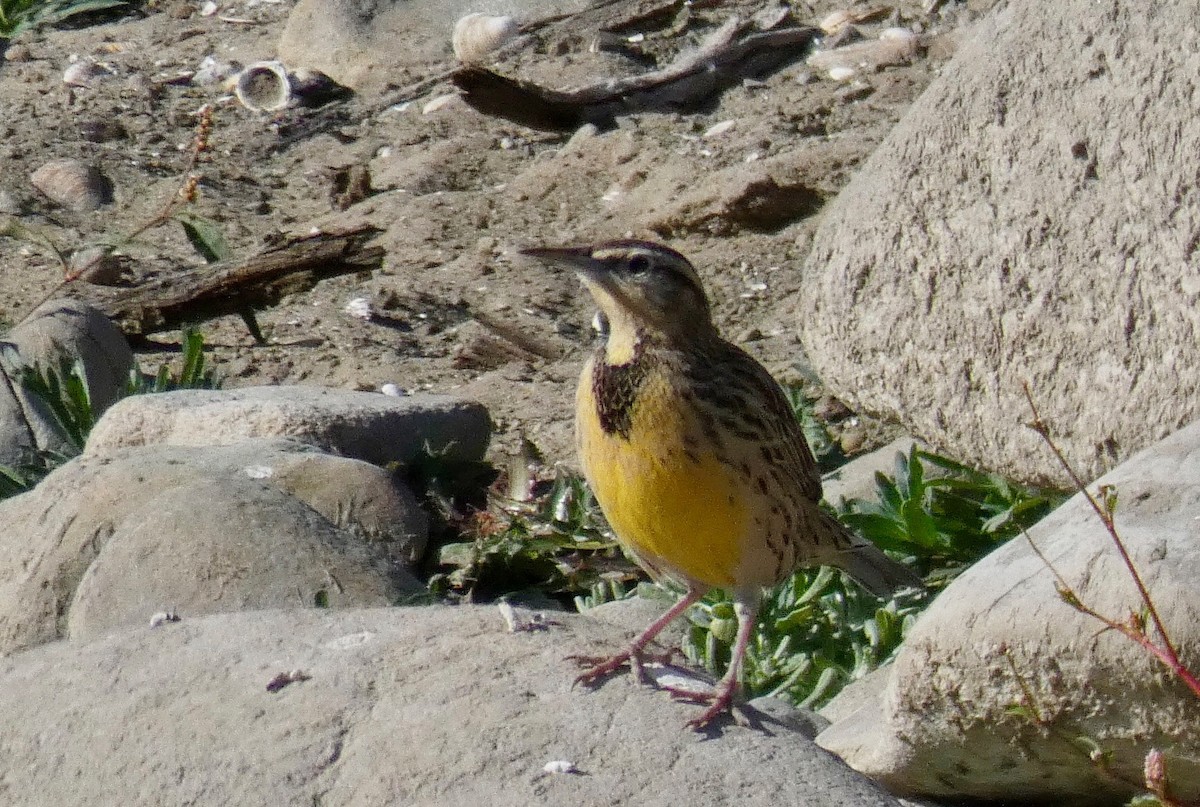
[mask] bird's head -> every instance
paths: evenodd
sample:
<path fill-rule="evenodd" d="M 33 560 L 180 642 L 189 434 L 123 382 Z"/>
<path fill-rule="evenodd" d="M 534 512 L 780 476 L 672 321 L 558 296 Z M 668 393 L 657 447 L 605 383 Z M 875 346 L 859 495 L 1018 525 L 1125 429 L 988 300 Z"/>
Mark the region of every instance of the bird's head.
<path fill-rule="evenodd" d="M 709 332 L 713 329 L 709 304 L 696 271 L 683 254 L 663 245 L 646 241 L 625 239 L 599 243 L 591 246 L 556 248 L 533 248 L 522 250 L 523 254 L 573 269 L 578 273 L 610 324 L 610 345 L 651 335 L 669 341 Z"/>

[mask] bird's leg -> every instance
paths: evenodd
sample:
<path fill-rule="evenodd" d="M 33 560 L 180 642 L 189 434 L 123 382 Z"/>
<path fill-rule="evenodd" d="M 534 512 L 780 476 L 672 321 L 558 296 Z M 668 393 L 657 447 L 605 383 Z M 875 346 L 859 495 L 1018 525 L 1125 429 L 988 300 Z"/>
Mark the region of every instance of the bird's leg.
<path fill-rule="evenodd" d="M 758 606 L 756 598 L 750 602 L 744 602 L 740 599 L 735 599 L 734 608 L 738 623 L 738 628 L 729 668 L 711 693 L 699 693 L 688 690 L 669 688 L 673 696 L 679 699 L 697 703 L 709 703 L 708 708 L 699 716 L 687 722 L 688 727 L 699 731 L 723 713 L 731 710 L 734 698 L 738 693 L 745 654 L 756 623 Z"/>
<path fill-rule="evenodd" d="M 628 648 L 610 657 L 574 655 L 567 658 L 589 667 L 575 679 L 574 684 L 592 684 L 618 670 L 628 662 L 638 683 L 646 683 L 641 663 L 645 647 L 675 619 L 706 594 L 708 588 L 692 586 L 673 606 L 635 638 Z"/>

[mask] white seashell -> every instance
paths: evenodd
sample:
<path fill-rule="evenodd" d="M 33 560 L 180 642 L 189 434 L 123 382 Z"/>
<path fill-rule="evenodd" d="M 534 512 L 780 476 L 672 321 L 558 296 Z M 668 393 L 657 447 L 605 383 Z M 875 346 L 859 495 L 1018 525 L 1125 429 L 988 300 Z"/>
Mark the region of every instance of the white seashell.
<path fill-rule="evenodd" d="M 855 21 L 855 16 L 852 12 L 843 9 L 832 12 L 825 17 L 819 22 L 818 26 L 826 35 L 833 35 L 849 24 Z"/>
<path fill-rule="evenodd" d="M 150 620 L 149 627 L 152 629 L 159 627 L 164 624 L 180 622 L 182 620 L 173 609 L 168 611 L 155 613 Z"/>
<path fill-rule="evenodd" d="M 442 109 L 457 99 L 458 95 L 455 93 L 450 93 L 435 97 L 422 107 L 422 114 L 430 114 Z"/>
<path fill-rule="evenodd" d="M 479 13 L 473 13 L 460 18 L 455 25 L 451 41 L 453 51 L 458 61 L 469 64 L 482 62 L 489 55 L 514 39 L 519 33 L 520 27 L 516 20 L 507 16 L 496 16 Z"/>
<path fill-rule="evenodd" d="M 221 62 L 210 54 L 202 60 L 191 79 L 192 85 L 204 86 L 217 84 L 235 75 L 238 71 L 238 66 L 232 63 Z"/>
<path fill-rule="evenodd" d="M 94 166 L 72 159 L 53 160 L 39 167 L 30 177 L 31 184 L 54 203 L 77 212 L 85 212 L 95 210 L 112 201 L 112 186 L 108 179 Z"/>
<path fill-rule="evenodd" d="M 63 74 L 62 80 L 65 85 L 75 87 L 86 87 L 93 86 L 104 79 L 112 76 L 112 72 L 97 63 L 86 60 L 80 60 L 72 63 L 67 67 Z"/>
<path fill-rule="evenodd" d="M 830 79 L 836 81 L 848 81 L 856 75 L 857 71 L 853 67 L 840 66 L 836 66 L 829 69 L 827 74 Z"/>
<path fill-rule="evenodd" d="M 888 41 L 900 41 L 907 42 L 916 40 L 917 36 L 911 29 L 903 27 L 889 27 L 880 32 L 878 39 Z"/>
<path fill-rule="evenodd" d="M 348 634 L 334 639 L 322 645 L 329 649 L 338 651 L 347 650 L 364 645 L 373 640 L 375 634 L 370 631 L 363 631 L 358 633 Z"/>
<path fill-rule="evenodd" d="M 511 604 L 504 600 L 497 601 L 497 607 L 506 625 L 508 632 L 513 633 L 520 631 L 522 623 L 515 610 Z"/>
<path fill-rule="evenodd" d="M 544 772 L 550 774 L 570 774 L 579 772 L 576 765 L 572 762 L 565 760 L 553 760 L 545 764 L 543 768 Z"/>
<path fill-rule="evenodd" d="M 364 297 L 358 297 L 350 300 L 344 308 L 344 311 L 350 315 L 368 322 L 373 318 L 374 314 L 370 301 Z"/>
<path fill-rule="evenodd" d="M 405 397 L 406 395 L 405 391 L 395 383 L 388 382 L 381 385 L 380 390 L 381 393 L 392 397 Z"/>
<path fill-rule="evenodd" d="M 729 119 L 715 124 L 705 131 L 702 136 L 706 138 L 716 137 L 725 133 L 734 127 L 736 121 Z"/>
<path fill-rule="evenodd" d="M 291 81 L 283 65 L 277 61 L 267 61 L 250 64 L 238 74 L 234 90 L 237 99 L 245 107 L 253 111 L 266 112 L 276 111 L 287 106 L 292 96 Z"/>

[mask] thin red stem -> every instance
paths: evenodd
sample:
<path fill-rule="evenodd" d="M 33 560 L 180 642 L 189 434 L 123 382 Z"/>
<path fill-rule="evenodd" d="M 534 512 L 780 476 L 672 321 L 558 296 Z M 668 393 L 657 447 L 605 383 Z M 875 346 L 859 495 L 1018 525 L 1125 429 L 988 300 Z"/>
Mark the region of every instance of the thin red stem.
<path fill-rule="evenodd" d="M 1151 652 L 1180 678 L 1200 698 L 1200 679 L 1184 666 L 1146 586 L 1116 528 L 1113 512 L 1107 502 L 1103 505 L 1088 491 L 1085 484 L 1050 437 L 1048 427 L 1042 419 L 1034 402 L 1028 384 L 1024 384 L 1024 392 L 1033 415 L 1032 427 L 1049 447 L 1076 487 L 1084 496 L 1105 527 L 1139 593 L 1141 599 L 1162 642 L 1161 646 L 1151 641 L 1143 630 L 1135 630 L 1123 624 L 1102 616 L 1076 599 L 1074 604 L 1077 609 L 1092 616 L 1111 628 L 1117 630 Z M 1056 570 L 1051 567 L 1061 584 L 1067 591 L 1073 592 Z"/>

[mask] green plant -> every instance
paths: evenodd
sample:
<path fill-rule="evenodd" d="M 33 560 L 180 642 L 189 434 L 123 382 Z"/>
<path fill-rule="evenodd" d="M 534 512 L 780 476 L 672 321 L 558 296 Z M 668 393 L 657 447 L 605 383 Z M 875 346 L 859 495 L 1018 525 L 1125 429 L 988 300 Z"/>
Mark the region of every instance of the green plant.
<path fill-rule="evenodd" d="M 892 476 L 876 473 L 877 501 L 850 500 L 842 506 L 838 517 L 883 549 L 914 558 L 922 574 L 934 573 L 937 579 L 957 574 L 964 566 L 971 564 L 996 546 L 1020 534 L 1066 498 L 1058 492 L 1026 488 L 1012 484 L 998 475 L 980 472 L 949 459 L 914 447 L 908 455 L 897 453 Z"/>
<path fill-rule="evenodd" d="M 213 370 L 207 366 L 204 350 L 204 339 L 199 330 L 193 327 L 185 327 L 181 333 L 181 363 L 178 372 L 173 371 L 168 363 L 162 365 L 154 376 L 146 376 L 139 367 L 135 366 L 131 371 L 124 395 L 159 393 L 182 389 L 216 389 L 220 387 L 220 381 Z"/>
<path fill-rule="evenodd" d="M 828 471 L 844 463 L 846 458 L 837 442 L 832 436 L 825 424 L 814 412 L 815 402 L 800 386 L 786 386 L 784 390 L 795 416 L 799 422 L 807 442 L 821 470 Z"/>
<path fill-rule="evenodd" d="M 64 356 L 59 359 L 58 366 L 45 368 L 39 365 L 24 365 L 19 368 L 19 376 L 22 387 L 45 405 L 52 416 L 57 430 L 73 455 L 81 452 L 87 436 L 94 424 L 96 417 L 86 379 L 86 372 L 81 360 Z"/>
<path fill-rule="evenodd" d="M 487 599 L 534 589 L 569 602 L 588 593 L 605 580 L 632 580 L 637 577 L 631 564 L 624 560 L 606 531 L 598 509 L 585 484 L 578 476 L 561 473 L 535 487 L 533 495 L 523 502 L 494 496 L 490 507 L 459 521 L 460 529 L 472 538 L 442 545 L 438 558 L 439 570 L 430 580 L 430 590 L 471 599 Z"/>
<path fill-rule="evenodd" d="M 81 361 L 63 357 L 56 367 L 24 364 L 14 352 L 10 351 L 4 355 L 5 365 L 1 371 L 18 380 L 23 389 L 40 401 L 50 415 L 54 426 L 66 448 L 64 452 L 36 451 L 19 467 L 0 465 L 0 499 L 22 492 L 32 487 L 53 469 L 81 452 L 98 415 L 94 408 L 87 382 L 86 371 Z M 206 367 L 203 336 L 196 330 L 189 327 L 182 332 L 181 369 L 175 373 L 165 363 L 154 376 L 147 376 L 135 365 L 120 396 L 154 393 L 186 388 L 212 389 L 220 385 L 212 370 Z"/>
<path fill-rule="evenodd" d="M 882 604 L 833 568 L 802 569 L 764 596 L 755 633 L 747 652 L 743 675 L 749 696 L 774 695 L 810 708 L 824 704 L 846 684 L 875 668 L 892 655 L 914 618 L 928 604 L 928 592 L 910 592 Z M 717 677 L 727 669 L 736 623 L 731 598 L 724 592 L 713 592 L 688 614 L 691 624 L 684 645 L 685 655 Z"/>
<path fill-rule="evenodd" d="M 16 467 L 0 464 L 0 500 L 26 491 L 34 487 L 37 483 L 49 471 L 37 464 L 36 460 L 23 463 L 20 467 Z"/>
<path fill-rule="evenodd" d="M 77 15 L 112 9 L 128 5 L 127 0 L 0 0 L 0 38 L 12 38 L 26 31 L 41 26 L 57 24 Z"/>

